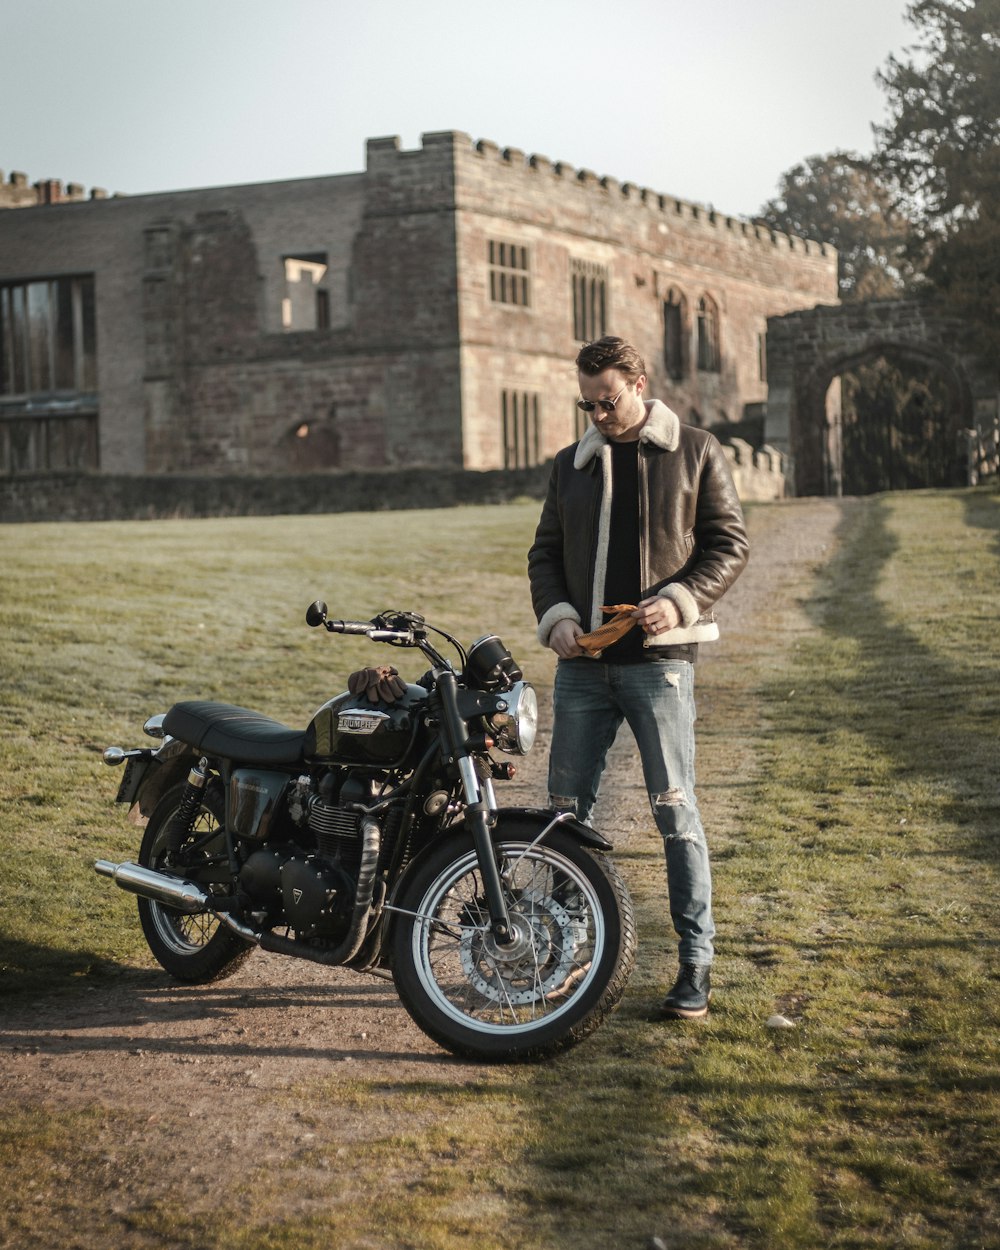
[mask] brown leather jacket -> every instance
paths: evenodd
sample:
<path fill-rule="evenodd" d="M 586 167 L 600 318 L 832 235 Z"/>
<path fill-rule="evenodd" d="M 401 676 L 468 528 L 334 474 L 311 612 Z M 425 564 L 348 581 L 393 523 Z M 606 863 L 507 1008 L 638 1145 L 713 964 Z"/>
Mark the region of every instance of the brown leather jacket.
<path fill-rule="evenodd" d="M 649 414 L 639 436 L 640 546 L 643 598 L 658 593 L 673 600 L 682 616 L 679 627 L 646 640 L 647 647 L 706 641 L 719 637 L 711 608 L 739 576 L 747 561 L 749 546 L 740 503 L 722 447 L 711 433 L 686 425 L 659 400 L 647 404 Z M 615 553 L 609 551 L 611 504 L 610 448 L 606 438 L 593 426 L 578 443 L 560 451 L 554 460 L 547 496 L 527 562 L 540 642 L 546 646 L 553 626 L 561 619 L 573 619 L 589 631 L 601 624 L 606 570 Z"/>

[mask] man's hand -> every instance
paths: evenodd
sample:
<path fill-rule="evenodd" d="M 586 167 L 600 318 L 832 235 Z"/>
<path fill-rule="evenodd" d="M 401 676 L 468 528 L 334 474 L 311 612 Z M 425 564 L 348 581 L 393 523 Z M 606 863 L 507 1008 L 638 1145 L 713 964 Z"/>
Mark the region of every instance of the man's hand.
<path fill-rule="evenodd" d="M 681 614 L 676 604 L 670 599 L 659 596 L 653 596 L 639 602 L 634 614 L 637 621 L 648 636 L 666 632 L 678 626 L 681 622 Z"/>
<path fill-rule="evenodd" d="M 565 659 L 573 658 L 585 654 L 576 643 L 576 638 L 585 632 L 580 624 L 570 619 L 563 619 L 556 623 L 549 635 L 548 645 L 560 658 Z"/>

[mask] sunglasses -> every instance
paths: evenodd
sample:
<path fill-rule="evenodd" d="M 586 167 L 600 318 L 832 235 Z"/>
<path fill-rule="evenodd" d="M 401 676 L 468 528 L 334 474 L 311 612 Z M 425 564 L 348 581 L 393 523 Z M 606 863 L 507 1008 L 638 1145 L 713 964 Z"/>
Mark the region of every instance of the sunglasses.
<path fill-rule="evenodd" d="M 611 413 L 615 411 L 617 401 L 630 384 L 626 383 L 613 399 L 601 399 L 594 401 L 581 399 L 577 401 L 577 407 L 581 410 L 587 413 L 592 413 L 598 405 L 604 413 Z"/>

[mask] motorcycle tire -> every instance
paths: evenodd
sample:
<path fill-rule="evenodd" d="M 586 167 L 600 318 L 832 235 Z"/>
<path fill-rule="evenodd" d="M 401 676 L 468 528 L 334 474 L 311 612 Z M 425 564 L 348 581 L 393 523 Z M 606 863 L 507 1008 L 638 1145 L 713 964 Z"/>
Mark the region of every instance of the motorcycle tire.
<path fill-rule="evenodd" d="M 210 912 L 192 914 L 179 911 L 161 902 L 138 897 L 140 922 L 150 950 L 162 967 L 175 979 L 190 984 L 205 984 L 232 976 L 246 960 L 256 947 L 228 929 Z M 169 824 L 180 804 L 185 787 L 183 783 L 168 790 L 155 807 L 146 827 L 139 852 L 139 864 L 163 872 Z M 208 784 L 193 826 L 193 836 L 199 839 L 222 826 L 224 818 L 224 796 L 220 785 Z"/>
<path fill-rule="evenodd" d="M 590 1034 L 619 1002 L 631 973 L 636 951 L 636 927 L 629 893 L 611 860 L 585 848 L 562 830 L 554 830 L 541 845 L 532 845 L 534 834 L 507 829 L 500 832 L 496 843 L 515 939 L 504 947 L 492 937 L 480 871 L 470 835 L 460 835 L 440 844 L 415 871 L 396 904 L 405 914 L 396 916 L 392 942 L 393 975 L 399 997 L 418 1026 L 445 1049 L 467 1058 L 497 1062 L 540 1061 L 574 1045 Z"/>

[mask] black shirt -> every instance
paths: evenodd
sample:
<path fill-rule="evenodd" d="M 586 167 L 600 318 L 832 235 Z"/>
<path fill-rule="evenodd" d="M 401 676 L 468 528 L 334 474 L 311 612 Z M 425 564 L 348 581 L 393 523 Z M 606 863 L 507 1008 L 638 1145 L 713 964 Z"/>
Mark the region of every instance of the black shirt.
<path fill-rule="evenodd" d="M 612 469 L 612 499 L 608 558 L 602 607 L 620 604 L 638 604 L 642 597 L 638 463 L 639 441 L 610 442 Z M 697 644 L 691 644 L 661 647 L 651 650 L 643 646 L 645 635 L 641 627 L 636 626 L 621 639 L 603 650 L 600 660 L 609 663 L 632 663 L 661 658 L 696 660 Z"/>

